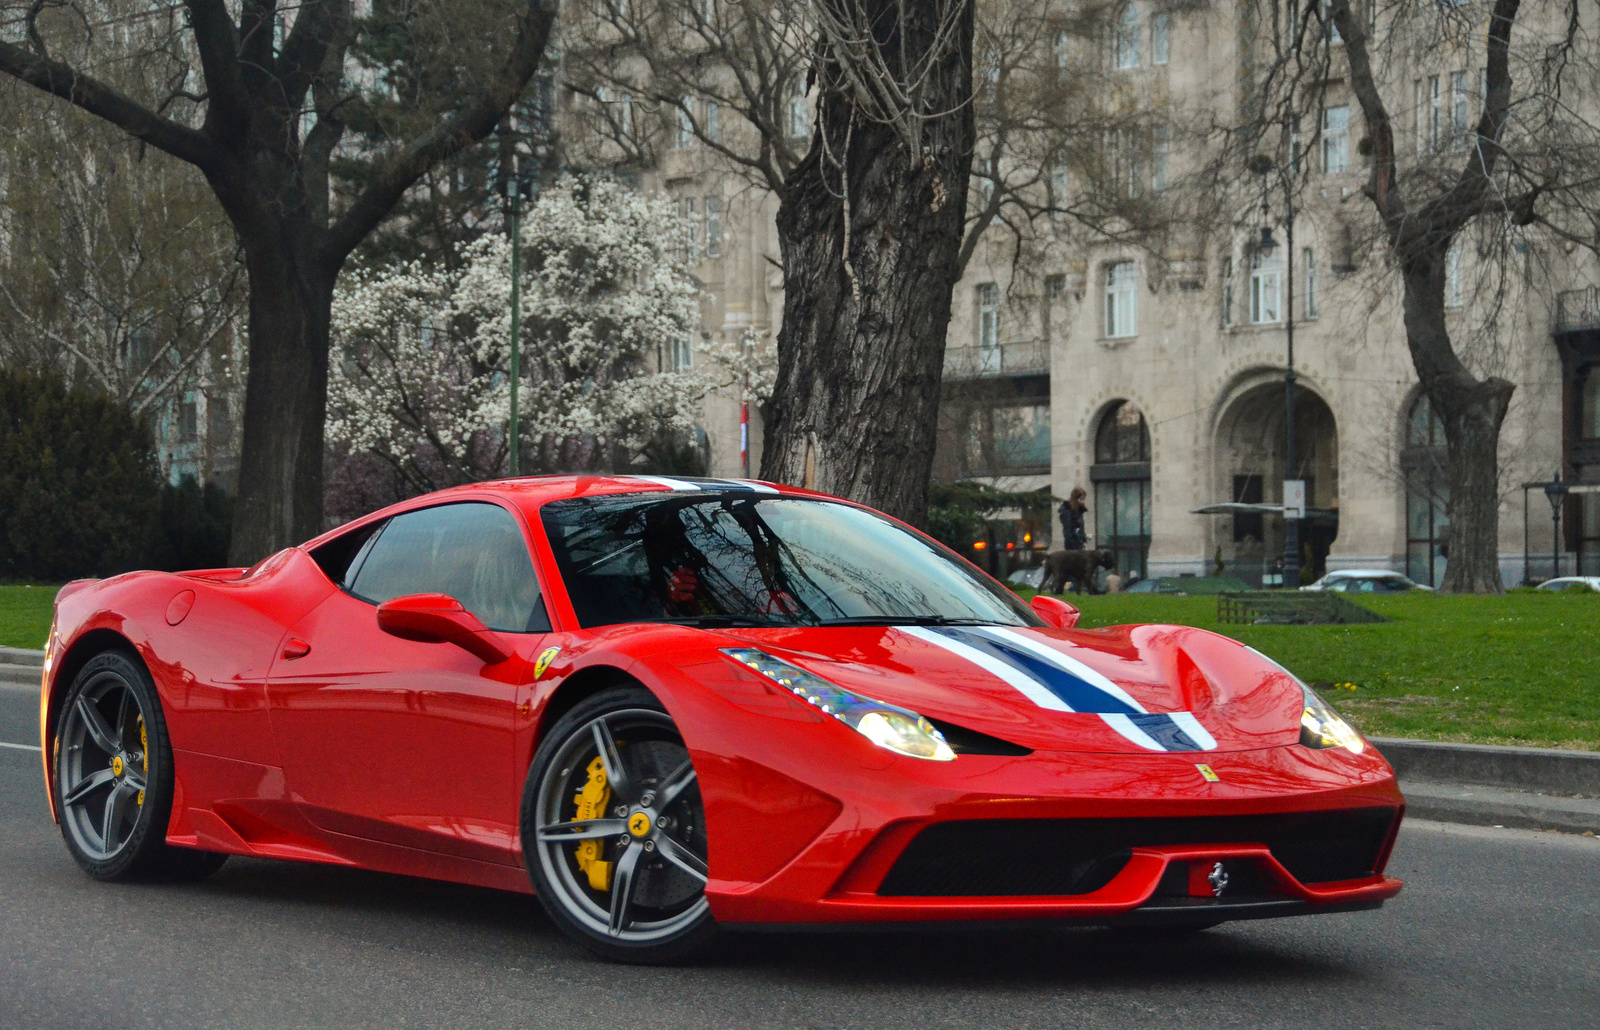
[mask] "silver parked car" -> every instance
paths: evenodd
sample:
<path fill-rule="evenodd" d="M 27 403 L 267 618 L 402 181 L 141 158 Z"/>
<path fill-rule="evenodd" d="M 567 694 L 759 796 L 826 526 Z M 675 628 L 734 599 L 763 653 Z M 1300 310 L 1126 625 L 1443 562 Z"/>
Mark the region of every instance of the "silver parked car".
<path fill-rule="evenodd" d="M 1538 585 L 1536 589 L 1546 591 L 1560 591 L 1576 586 L 1586 586 L 1592 590 L 1600 591 L 1600 577 L 1586 576 L 1567 576 L 1549 579 Z"/>
<path fill-rule="evenodd" d="M 1402 574 L 1387 570 L 1346 569 L 1330 572 L 1315 582 L 1299 589 L 1310 591 L 1322 590 L 1344 592 L 1375 593 L 1402 593 L 1415 590 L 1430 591 L 1434 588 L 1416 583 Z"/>

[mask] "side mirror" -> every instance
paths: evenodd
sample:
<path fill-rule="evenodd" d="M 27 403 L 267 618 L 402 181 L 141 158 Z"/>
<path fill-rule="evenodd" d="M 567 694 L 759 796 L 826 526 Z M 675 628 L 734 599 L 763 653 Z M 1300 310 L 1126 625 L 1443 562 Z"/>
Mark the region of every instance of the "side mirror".
<path fill-rule="evenodd" d="M 487 628 L 455 599 L 445 594 L 417 594 L 395 598 L 380 604 L 377 609 L 378 626 L 385 632 L 404 639 L 427 643 L 451 643 L 462 648 L 488 664 L 496 664 L 510 657 L 511 651 L 496 632 Z"/>
<path fill-rule="evenodd" d="M 1080 617 L 1080 610 L 1071 604 L 1052 596 L 1040 594 L 1035 596 L 1030 603 L 1032 608 L 1047 624 L 1056 628 L 1070 629 L 1075 627 Z"/>

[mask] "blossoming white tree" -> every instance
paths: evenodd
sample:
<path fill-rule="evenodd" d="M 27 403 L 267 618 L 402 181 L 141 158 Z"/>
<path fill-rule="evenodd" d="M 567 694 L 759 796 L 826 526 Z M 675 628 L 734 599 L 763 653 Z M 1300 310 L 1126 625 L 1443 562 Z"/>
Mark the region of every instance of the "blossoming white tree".
<path fill-rule="evenodd" d="M 526 216 L 522 235 L 521 352 L 522 465 L 530 472 L 615 469 L 629 465 L 653 437 L 690 429 L 706 383 L 692 372 L 674 370 L 671 354 L 699 325 L 697 289 L 674 254 L 677 217 L 666 200 L 647 198 L 609 179 L 566 177 L 543 191 Z M 504 474 L 509 406 L 510 243 L 497 234 L 468 245 L 456 270 L 417 264 L 351 273 L 336 295 L 333 310 L 334 361 L 330 373 L 328 439 L 352 452 L 369 452 L 391 467 L 411 493 Z"/>

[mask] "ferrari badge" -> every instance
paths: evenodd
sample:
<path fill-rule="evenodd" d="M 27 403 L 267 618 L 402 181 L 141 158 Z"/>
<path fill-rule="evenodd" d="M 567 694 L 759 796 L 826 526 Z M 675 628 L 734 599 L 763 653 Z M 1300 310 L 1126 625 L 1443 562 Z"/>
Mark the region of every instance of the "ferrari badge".
<path fill-rule="evenodd" d="M 1195 766 L 1205 781 L 1209 783 L 1215 783 L 1220 781 L 1220 776 L 1207 764 L 1198 762 Z"/>
<path fill-rule="evenodd" d="M 555 645 L 546 649 L 538 655 L 534 666 L 535 680 L 540 679 L 560 652 L 560 648 Z"/>

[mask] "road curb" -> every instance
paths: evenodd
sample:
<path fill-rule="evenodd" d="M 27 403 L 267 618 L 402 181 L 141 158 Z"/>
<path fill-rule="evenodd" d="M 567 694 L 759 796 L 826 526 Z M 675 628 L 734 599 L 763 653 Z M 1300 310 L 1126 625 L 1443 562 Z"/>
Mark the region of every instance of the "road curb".
<path fill-rule="evenodd" d="M 1600 831 L 1600 753 L 1552 749 L 1460 744 L 1395 738 L 1372 738 L 1372 742 L 1394 768 L 1407 802 L 1408 816 L 1449 822 L 1582 833 Z"/>
<path fill-rule="evenodd" d="M 1600 752 L 1448 743 L 1400 738 L 1372 738 L 1372 742 L 1390 763 L 1402 783 L 1409 780 L 1440 783 L 1482 785 L 1510 790 L 1600 797 Z"/>
<path fill-rule="evenodd" d="M 13 665 L 37 668 L 42 668 L 44 659 L 44 650 L 26 649 L 0 646 L 0 666 Z"/>

